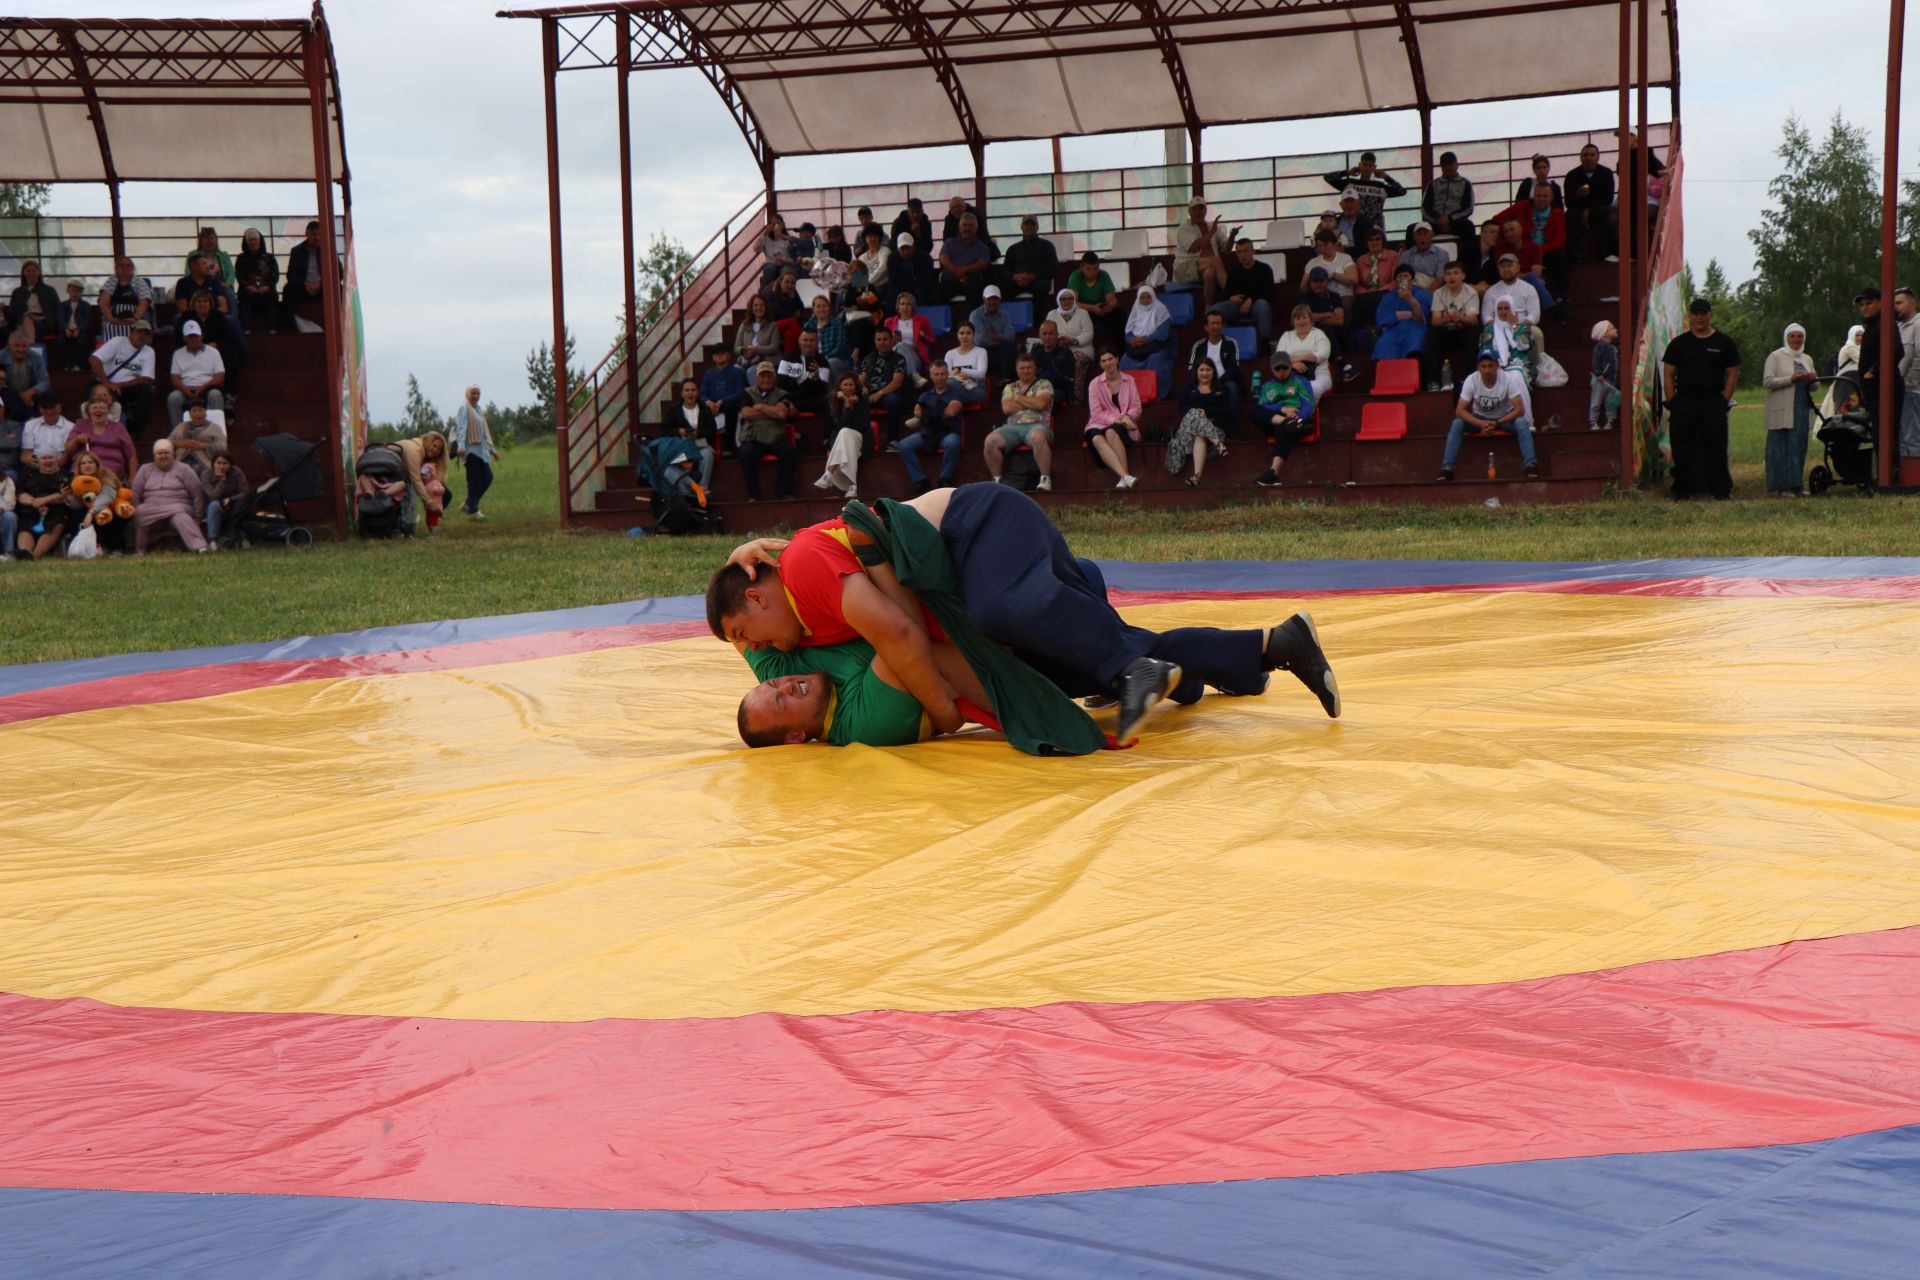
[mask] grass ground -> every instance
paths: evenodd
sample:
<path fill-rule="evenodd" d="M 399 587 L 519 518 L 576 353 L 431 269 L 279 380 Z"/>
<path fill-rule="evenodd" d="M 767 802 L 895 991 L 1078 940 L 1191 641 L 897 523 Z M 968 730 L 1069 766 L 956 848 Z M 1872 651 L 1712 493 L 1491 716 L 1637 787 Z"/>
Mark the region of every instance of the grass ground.
<path fill-rule="evenodd" d="M 166 554 L 86 563 L 51 562 L 0 566 L 0 662 L 15 663 L 262 640 L 415 621 L 548 609 L 699 591 L 729 540 L 640 538 L 559 529 L 556 522 L 555 456 L 551 448 L 529 445 L 504 457 L 483 525 L 452 515 L 438 541 L 323 543 L 303 552 L 266 549 L 215 556 Z M 1731 503 L 1674 504 L 1652 493 L 1621 494 L 1588 504 L 1498 509 L 1343 506 L 1247 500 L 1208 511 L 1138 511 L 1120 503 L 1063 512 L 1059 522 L 1078 550 L 1096 558 L 1137 560 L 1391 558 L 1584 560 L 1715 555 L 1891 555 L 1920 553 L 1920 505 L 1909 499 L 1861 499 L 1848 492 L 1796 503 L 1760 497 L 1762 431 L 1758 408 L 1744 408 L 1734 418 L 1735 478 L 1743 497 Z"/>

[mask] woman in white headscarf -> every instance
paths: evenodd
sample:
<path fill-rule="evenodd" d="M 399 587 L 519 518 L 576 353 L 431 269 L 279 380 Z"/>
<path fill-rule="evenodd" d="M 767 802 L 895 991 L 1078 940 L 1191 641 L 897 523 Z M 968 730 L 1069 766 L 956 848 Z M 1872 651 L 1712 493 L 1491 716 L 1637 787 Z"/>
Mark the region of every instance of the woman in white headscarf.
<path fill-rule="evenodd" d="M 1821 406 L 1822 418 L 1831 418 L 1842 405 L 1847 397 L 1860 394 L 1858 383 L 1848 377 L 1857 371 L 1865 332 L 1864 326 L 1856 325 L 1849 329 L 1846 341 L 1835 357 L 1834 377 L 1847 380 L 1830 383 Z M 1840 392 L 1837 403 L 1836 391 Z"/>
<path fill-rule="evenodd" d="M 1503 297 L 1498 300 L 1495 318 L 1483 327 L 1480 339 L 1480 349 L 1494 351 L 1503 369 L 1519 372 L 1530 388 L 1534 383 L 1537 369 L 1538 345 L 1536 332 L 1530 323 L 1517 317 L 1509 298 Z"/>
<path fill-rule="evenodd" d="M 483 521 L 486 517 L 480 508 L 481 501 L 493 480 L 493 463 L 498 456 L 488 422 L 480 408 L 480 387 L 469 384 L 462 402 L 456 411 L 454 437 L 452 443 L 455 457 L 464 459 L 467 482 L 467 494 L 463 509 L 472 518 Z"/>
<path fill-rule="evenodd" d="M 1057 291 L 1055 308 L 1044 317 L 1055 324 L 1061 339 L 1073 352 L 1077 361 L 1091 361 L 1094 357 L 1095 330 L 1091 313 L 1079 305 L 1077 295 L 1072 288 L 1063 288 Z"/>
<path fill-rule="evenodd" d="M 1123 331 L 1127 349 L 1121 359 L 1122 368 L 1128 370 L 1148 369 L 1154 372 L 1156 380 L 1156 398 L 1171 398 L 1173 369 L 1172 343 L 1173 325 L 1169 309 L 1159 302 L 1153 288 L 1142 285 L 1137 292 L 1134 306 L 1128 314 Z"/>
<path fill-rule="evenodd" d="M 1770 495 L 1802 497 L 1811 413 L 1811 384 L 1817 376 L 1813 360 L 1805 351 L 1806 330 L 1796 322 L 1785 329 L 1782 346 L 1767 357 L 1762 375 L 1765 389 L 1764 425 L 1766 429 L 1765 462 L 1766 488 Z"/>

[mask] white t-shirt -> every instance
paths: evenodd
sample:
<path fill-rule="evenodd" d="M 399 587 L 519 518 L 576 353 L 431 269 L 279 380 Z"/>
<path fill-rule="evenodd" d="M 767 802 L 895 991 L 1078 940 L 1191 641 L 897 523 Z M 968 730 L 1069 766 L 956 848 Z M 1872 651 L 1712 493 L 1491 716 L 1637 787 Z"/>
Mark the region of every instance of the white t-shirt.
<path fill-rule="evenodd" d="M 1473 414 L 1483 419 L 1499 422 L 1519 404 L 1525 413 L 1526 391 L 1523 377 L 1515 370 L 1501 370 L 1496 375 L 1495 385 L 1488 388 L 1481 373 L 1477 371 L 1461 383 L 1461 398 L 1466 400 Z"/>
<path fill-rule="evenodd" d="M 1431 310 L 1431 323 L 1437 327 L 1450 317 L 1462 317 L 1471 321 L 1476 326 L 1480 323 L 1481 311 L 1481 295 L 1469 285 L 1463 284 L 1453 290 L 1443 287 L 1433 292 L 1433 302 Z"/>
<path fill-rule="evenodd" d="M 1355 264 L 1352 258 L 1344 252 L 1337 251 L 1330 261 L 1316 253 L 1307 263 L 1301 278 L 1300 291 L 1306 293 L 1308 276 L 1315 267 L 1323 268 L 1328 272 L 1330 289 L 1340 294 L 1344 300 L 1351 301 L 1354 294 L 1354 285 L 1339 274 L 1352 270 Z"/>
<path fill-rule="evenodd" d="M 1481 317 L 1483 321 L 1491 321 L 1496 317 L 1498 301 L 1502 298 L 1509 298 L 1517 320 L 1538 324 L 1541 318 L 1538 293 L 1523 279 L 1518 279 L 1511 283 L 1499 282 L 1491 286 L 1482 297 Z"/>
<path fill-rule="evenodd" d="M 201 350 L 196 354 L 183 345 L 173 352 L 170 368 L 172 375 L 178 378 L 187 388 L 196 390 L 206 385 L 212 378 L 225 372 L 223 359 L 217 349 L 203 343 Z"/>
<path fill-rule="evenodd" d="M 1331 361 L 1331 345 L 1327 335 L 1318 328 L 1313 328 L 1304 338 L 1291 329 L 1280 336 L 1276 342 L 1276 350 L 1285 353 L 1291 358 L 1306 356 L 1313 358 L 1324 368 Z"/>
<path fill-rule="evenodd" d="M 975 383 L 985 383 L 987 370 L 987 356 L 984 348 L 976 346 L 969 352 L 963 353 L 957 349 L 951 350 L 943 357 L 951 375 L 968 379 Z"/>
<path fill-rule="evenodd" d="M 94 353 L 109 381 L 115 385 L 123 385 L 137 378 L 154 379 L 156 367 L 156 357 L 151 342 L 136 350 L 127 336 L 117 336 L 104 343 Z"/>
<path fill-rule="evenodd" d="M 43 417 L 36 417 L 28 420 L 23 429 L 22 442 L 22 451 L 36 455 L 62 452 L 74 424 L 61 415 L 54 424 L 47 424 Z"/>

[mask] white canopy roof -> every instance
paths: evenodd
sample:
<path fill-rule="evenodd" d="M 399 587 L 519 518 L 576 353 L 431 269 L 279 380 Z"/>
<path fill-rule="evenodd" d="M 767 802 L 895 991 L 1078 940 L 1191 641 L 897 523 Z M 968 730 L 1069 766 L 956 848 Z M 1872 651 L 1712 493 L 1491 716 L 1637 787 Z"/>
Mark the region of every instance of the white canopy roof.
<path fill-rule="evenodd" d="M 345 181 L 347 170 L 338 104 L 338 83 L 321 7 L 266 0 L 198 5 L 201 17 L 150 17 L 152 11 L 185 7 L 61 0 L 40 4 L 9 0 L 0 28 L 0 182 L 105 182 L 199 180 L 312 182 L 316 175 L 305 41 L 318 31 L 333 178 Z M 81 5 L 107 16 L 76 17 Z"/>
<path fill-rule="evenodd" d="M 777 156 L 994 141 L 1416 109 L 1616 88 L 1619 0 L 911 0 L 637 0 L 621 3 L 510 11 L 504 16 L 558 17 L 562 24 L 560 70 L 618 65 L 617 20 L 631 23 L 633 69 L 700 66 L 725 96 L 756 147 Z M 1677 76 L 1677 0 L 1651 4 L 1648 82 L 1665 85 Z"/>

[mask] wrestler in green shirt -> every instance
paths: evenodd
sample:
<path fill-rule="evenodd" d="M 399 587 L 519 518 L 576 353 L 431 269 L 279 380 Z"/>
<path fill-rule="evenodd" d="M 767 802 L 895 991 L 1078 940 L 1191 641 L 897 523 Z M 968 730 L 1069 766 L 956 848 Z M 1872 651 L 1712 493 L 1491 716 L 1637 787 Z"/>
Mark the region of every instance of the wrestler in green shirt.
<path fill-rule="evenodd" d="M 738 721 L 741 738 L 750 746 L 782 745 L 817 740 L 833 745 L 899 746 L 922 741 L 932 736 L 931 724 L 915 697 L 887 682 L 883 665 L 876 668 L 876 650 L 863 640 L 783 652 L 770 647 L 742 653 L 762 683 L 741 700 Z"/>

